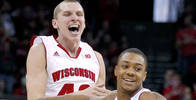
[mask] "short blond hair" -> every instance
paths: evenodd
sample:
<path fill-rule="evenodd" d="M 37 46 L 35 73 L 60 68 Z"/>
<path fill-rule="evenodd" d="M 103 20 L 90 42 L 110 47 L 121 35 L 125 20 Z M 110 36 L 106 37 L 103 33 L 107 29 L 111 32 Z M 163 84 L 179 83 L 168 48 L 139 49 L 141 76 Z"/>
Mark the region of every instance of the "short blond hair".
<path fill-rule="evenodd" d="M 61 10 L 59 7 L 61 3 L 66 2 L 76 2 L 80 3 L 76 0 L 64 0 L 56 6 L 53 13 L 53 18 L 56 19 L 57 17 L 57 15 Z"/>

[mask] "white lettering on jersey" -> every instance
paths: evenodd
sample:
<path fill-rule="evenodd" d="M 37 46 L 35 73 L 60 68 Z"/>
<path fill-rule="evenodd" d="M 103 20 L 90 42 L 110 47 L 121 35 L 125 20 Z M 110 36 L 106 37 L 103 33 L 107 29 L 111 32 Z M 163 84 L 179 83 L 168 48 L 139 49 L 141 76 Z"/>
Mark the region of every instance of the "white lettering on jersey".
<path fill-rule="evenodd" d="M 46 91 L 45 95 L 48 96 L 53 96 L 62 95 L 73 92 L 85 89 L 94 85 L 98 79 L 100 68 L 100 66 L 97 58 L 94 51 L 87 43 L 81 42 L 80 43 L 78 51 L 76 57 L 71 57 L 67 51 L 63 48 L 61 44 L 57 43 L 53 36 L 39 36 L 35 39 L 34 44 L 39 43 L 43 43 L 45 47 L 47 65 L 46 67 L 48 75 L 47 83 L 46 87 Z M 39 38 L 41 39 L 36 39 Z"/>

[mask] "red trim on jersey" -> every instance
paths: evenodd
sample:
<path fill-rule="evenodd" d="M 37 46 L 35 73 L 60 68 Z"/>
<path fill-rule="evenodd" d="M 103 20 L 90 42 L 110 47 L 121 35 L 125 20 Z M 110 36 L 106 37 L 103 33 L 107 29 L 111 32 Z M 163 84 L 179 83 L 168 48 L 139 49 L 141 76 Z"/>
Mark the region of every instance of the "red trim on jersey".
<path fill-rule="evenodd" d="M 68 51 L 59 43 L 58 43 L 57 47 L 58 46 L 65 51 L 70 58 L 77 58 L 79 55 L 81 51 L 81 50 L 80 46 L 78 49 L 75 57 L 71 57 Z"/>
<path fill-rule="evenodd" d="M 79 55 L 81 51 L 81 50 L 80 46 L 77 51 L 76 57 L 71 57 L 69 53 L 61 44 L 57 42 L 56 38 L 59 36 L 54 34 L 53 37 L 58 44 L 57 46 L 58 46 L 65 51 L 70 58 L 77 58 Z"/>
<path fill-rule="evenodd" d="M 36 37 L 37 39 L 37 36 L 35 35 L 31 37 L 30 44 L 30 48 L 33 44 Z"/>
<path fill-rule="evenodd" d="M 54 35 L 56 34 L 52 35 L 54 37 L 55 41 L 56 39 L 58 36 L 59 35 Z"/>

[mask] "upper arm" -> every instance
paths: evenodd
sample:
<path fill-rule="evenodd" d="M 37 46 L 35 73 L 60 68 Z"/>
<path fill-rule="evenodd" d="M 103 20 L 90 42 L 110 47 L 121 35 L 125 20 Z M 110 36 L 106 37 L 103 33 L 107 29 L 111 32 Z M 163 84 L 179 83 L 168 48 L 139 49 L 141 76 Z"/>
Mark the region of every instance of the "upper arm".
<path fill-rule="evenodd" d="M 28 100 L 31 100 L 36 98 L 43 97 L 45 94 L 45 89 L 47 76 L 46 67 L 45 50 L 43 43 L 42 43 L 35 45 L 30 48 L 27 59 L 26 66 L 26 82 L 27 92 L 27 96 Z"/>
<path fill-rule="evenodd" d="M 96 83 L 97 86 L 105 87 L 105 81 L 106 77 L 105 66 L 102 55 L 99 53 L 95 51 L 95 53 L 99 62 L 100 66 L 100 68 L 98 80 Z"/>
<path fill-rule="evenodd" d="M 43 97 L 35 100 L 92 100 L 89 98 L 93 96 L 82 95 L 68 94 L 66 95 L 59 96 L 51 97 Z M 93 98 L 93 100 L 94 100 L 94 99 Z"/>
<path fill-rule="evenodd" d="M 165 97 L 160 94 L 156 92 L 145 92 L 141 94 L 140 99 L 141 100 L 167 100 Z"/>

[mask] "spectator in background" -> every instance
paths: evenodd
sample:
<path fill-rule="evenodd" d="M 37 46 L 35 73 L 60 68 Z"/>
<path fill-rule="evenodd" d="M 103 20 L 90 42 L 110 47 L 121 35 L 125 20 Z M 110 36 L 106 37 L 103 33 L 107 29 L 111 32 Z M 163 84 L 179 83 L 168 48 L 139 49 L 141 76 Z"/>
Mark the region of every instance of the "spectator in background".
<path fill-rule="evenodd" d="M 182 100 L 194 100 L 196 99 L 192 99 L 191 89 L 189 87 L 185 88 L 185 89 L 183 93 Z"/>
<path fill-rule="evenodd" d="M 195 82 L 192 84 L 193 88 L 192 94 L 193 100 L 196 100 L 196 82 Z"/>
<path fill-rule="evenodd" d="M 4 80 L 0 80 L 0 99 L 4 94 L 5 84 Z"/>
<path fill-rule="evenodd" d="M 184 91 L 187 87 L 183 84 L 181 82 L 181 78 L 179 74 L 175 73 L 172 77 L 170 84 L 170 85 L 163 89 L 163 94 L 167 99 L 168 100 L 180 100 L 182 98 Z"/>
<path fill-rule="evenodd" d="M 2 93 L 11 94 L 13 90 L 14 79 L 13 77 L 14 65 L 14 57 L 12 51 L 12 41 L 10 37 L 8 37 L 7 33 L 6 35 L 6 30 L 3 26 L 3 22 L 2 24 L 0 19 L 0 80 L 1 80 L 7 85 L 4 85 L 4 90 L 3 88 L 4 92 Z M 1 19 L 1 14 L 0 17 Z"/>
<path fill-rule="evenodd" d="M 187 75 L 187 73 L 190 69 L 190 66 L 196 62 L 196 30 L 194 29 L 194 25 L 192 21 L 192 15 L 189 15 L 185 17 L 184 22 L 184 28 L 180 29 L 176 35 L 176 46 L 179 53 L 178 52 L 179 60 L 179 66 L 178 70 L 183 76 L 184 79 Z M 187 81 L 189 80 L 184 80 Z"/>
<path fill-rule="evenodd" d="M 164 88 L 166 88 L 172 84 L 171 82 L 172 78 L 172 77 L 175 73 L 175 71 L 171 69 L 170 69 L 166 71 L 165 76 Z"/>
<path fill-rule="evenodd" d="M 11 6 L 9 2 L 5 0 L 2 1 L 3 5 L 0 7 L 0 11 L 1 17 L 0 18 L 2 19 L 0 19 L 2 23 L 3 28 L 5 29 L 5 33 L 7 33 L 4 35 L 10 36 L 14 36 L 15 34 L 15 29 L 14 24 L 12 20 L 12 17 L 10 12 L 11 8 Z"/>
<path fill-rule="evenodd" d="M 118 13 L 117 15 L 118 9 L 118 0 L 99 0 L 99 5 L 100 13 L 100 17 L 104 20 L 109 20 L 107 21 L 116 20 L 118 17 Z"/>
<path fill-rule="evenodd" d="M 5 84 L 6 84 L 5 87 L 5 93 L 10 94 L 11 94 L 13 90 L 14 80 L 13 71 L 14 73 L 14 56 L 12 55 L 11 48 L 11 42 L 10 38 L 7 37 L 5 38 L 1 41 L 3 43 L 0 43 L 3 49 L 0 52 L 1 55 L 0 56 L 0 80 L 4 80 Z"/>

